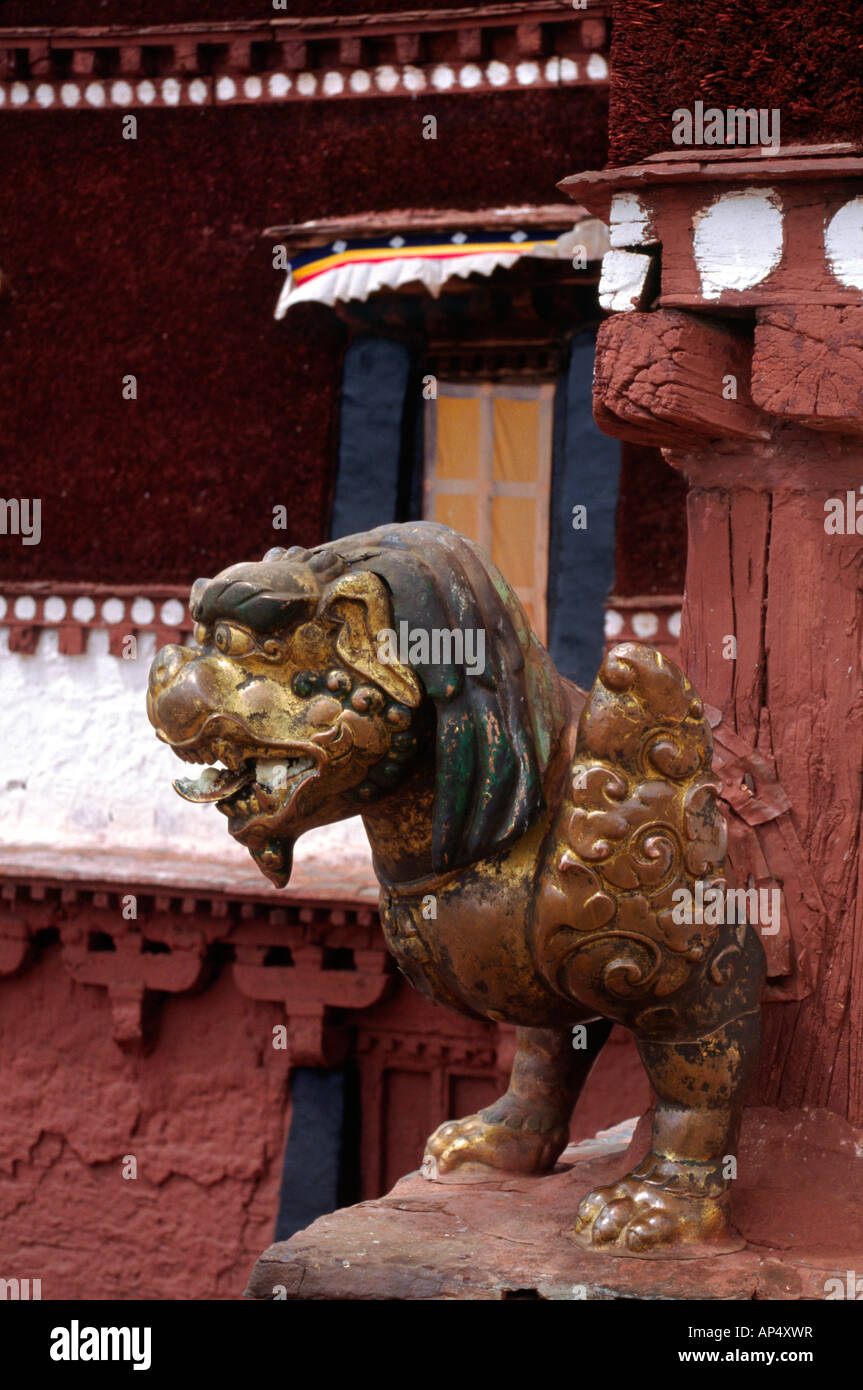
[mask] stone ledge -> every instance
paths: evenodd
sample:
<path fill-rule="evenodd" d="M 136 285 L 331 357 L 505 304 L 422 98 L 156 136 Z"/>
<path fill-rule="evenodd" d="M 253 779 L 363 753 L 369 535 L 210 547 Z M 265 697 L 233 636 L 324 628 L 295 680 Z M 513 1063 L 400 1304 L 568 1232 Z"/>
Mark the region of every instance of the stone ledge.
<path fill-rule="evenodd" d="M 414 1172 L 401 1180 L 386 1197 L 337 1211 L 265 1251 L 255 1265 L 244 1297 L 255 1300 L 466 1300 L 540 1299 L 778 1300 L 825 1299 L 828 1279 L 845 1281 L 848 1270 L 863 1273 L 863 1153 L 859 1132 L 830 1112 L 753 1110 L 747 1114 L 741 1146 L 741 1178 L 735 1190 L 734 1220 L 750 1244 L 739 1252 L 711 1258 L 671 1259 L 617 1258 L 580 1250 L 569 1235 L 578 1201 L 590 1188 L 622 1176 L 646 1149 L 647 1125 L 630 1122 L 566 1150 L 555 1171 L 549 1176 L 476 1183 L 433 1182 Z"/>

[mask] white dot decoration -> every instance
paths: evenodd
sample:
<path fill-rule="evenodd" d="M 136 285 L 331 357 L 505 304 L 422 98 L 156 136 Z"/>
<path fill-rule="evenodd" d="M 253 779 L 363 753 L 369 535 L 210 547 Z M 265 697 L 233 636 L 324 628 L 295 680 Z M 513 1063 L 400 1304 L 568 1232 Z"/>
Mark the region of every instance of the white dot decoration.
<path fill-rule="evenodd" d="M 840 207 L 825 228 L 825 252 L 833 274 L 842 284 L 855 289 L 863 289 L 863 196 L 858 196 Z"/>
<path fill-rule="evenodd" d="M 216 93 L 219 100 L 227 101 L 233 99 L 236 95 L 236 85 L 232 78 L 224 76 L 218 79 L 216 87 Z"/>
<path fill-rule="evenodd" d="M 189 84 L 188 93 L 189 100 L 195 104 L 201 104 L 205 102 L 208 95 L 208 91 L 206 83 L 200 79 L 195 79 Z"/>
<path fill-rule="evenodd" d="M 292 84 L 290 79 L 286 74 L 280 73 L 273 73 L 268 80 L 268 89 L 271 96 L 278 99 L 284 98 L 290 90 Z"/>
<path fill-rule="evenodd" d="M 446 65 L 442 64 L 435 67 L 431 75 L 431 81 L 433 86 L 439 90 L 445 91 L 449 89 L 454 85 L 456 78 L 453 69 Z"/>
<path fill-rule="evenodd" d="M 336 71 L 331 71 L 324 74 L 322 85 L 325 94 L 330 96 L 339 95 L 344 89 L 344 78 L 342 74 Z"/>
<path fill-rule="evenodd" d="M 118 105 L 127 105 L 131 103 L 134 94 L 131 86 L 128 82 L 120 80 L 113 83 L 110 93 L 112 102 Z"/>
<path fill-rule="evenodd" d="M 16 599 L 14 607 L 14 614 L 17 619 L 28 620 L 34 618 L 36 614 L 36 603 L 34 598 L 30 596 L 21 596 Z"/>
<path fill-rule="evenodd" d="M 180 83 L 175 78 L 167 78 L 162 83 L 161 90 L 162 100 L 168 105 L 177 105 L 180 101 L 182 91 Z"/>
<path fill-rule="evenodd" d="M 138 99 L 142 104 L 147 105 L 151 104 L 155 100 L 156 94 L 156 90 L 154 84 L 149 81 L 144 81 L 139 84 L 137 88 L 137 95 Z"/>
<path fill-rule="evenodd" d="M 560 61 L 560 80 L 563 82 L 574 82 L 578 80 L 578 65 L 571 59 L 565 58 Z"/>
<path fill-rule="evenodd" d="M 91 621 L 95 615 L 95 605 L 92 599 L 86 596 L 82 596 L 75 599 L 72 608 L 72 614 L 75 620 L 83 623 Z"/>
<path fill-rule="evenodd" d="M 61 100 L 64 105 L 71 108 L 78 104 L 80 97 L 80 91 L 76 84 L 70 83 L 66 83 L 61 86 L 60 93 Z"/>
<path fill-rule="evenodd" d="M 376 70 L 375 75 L 375 82 L 379 90 L 386 92 L 393 91 L 399 84 L 399 74 L 397 70 L 390 65 L 383 65 Z"/>
<path fill-rule="evenodd" d="M 591 54 L 588 60 L 586 69 L 588 78 L 593 81 L 602 81 L 608 78 L 608 66 L 605 58 L 598 54 Z"/>
<path fill-rule="evenodd" d="M 58 596 L 49 596 L 44 603 L 43 609 L 45 620 L 52 623 L 61 621 L 66 617 L 67 606 L 65 600 Z"/>
<path fill-rule="evenodd" d="M 516 79 L 520 85 L 530 85 L 538 81 L 540 75 L 540 71 L 537 63 L 532 61 L 525 61 L 518 64 L 515 70 Z"/>
<path fill-rule="evenodd" d="M 125 606 L 122 600 L 115 598 L 108 598 L 102 603 L 101 615 L 106 622 L 113 625 L 122 621 L 125 615 Z"/>
<path fill-rule="evenodd" d="M 105 91 L 103 85 L 97 82 L 91 82 L 85 90 L 85 99 L 91 106 L 100 107 L 105 104 Z"/>
<path fill-rule="evenodd" d="M 316 89 L 317 81 L 313 73 L 304 72 L 299 75 L 296 82 L 297 90 L 301 95 L 308 96 L 313 95 Z"/>
<path fill-rule="evenodd" d="M 412 65 L 409 65 L 403 68 L 401 77 L 403 84 L 407 91 L 416 92 L 424 90 L 427 84 L 426 75 L 422 70 Z"/>
<path fill-rule="evenodd" d="M 29 99 L 29 89 L 26 84 L 20 82 L 16 82 L 11 86 L 10 98 L 13 105 L 18 106 L 25 104 Z"/>
<path fill-rule="evenodd" d="M 178 599 L 169 599 L 162 604 L 160 613 L 161 621 L 168 626 L 178 626 L 182 623 L 185 611 L 183 606 Z"/>
<path fill-rule="evenodd" d="M 646 639 L 655 635 L 659 627 L 659 620 L 657 614 L 652 612 L 638 612 L 632 616 L 632 629 L 637 637 Z"/>
<path fill-rule="evenodd" d="M 144 625 L 149 624 L 153 621 L 155 614 L 155 607 L 152 601 L 144 597 L 140 596 L 135 598 L 131 606 L 130 613 L 131 618 L 134 623 Z"/>
<path fill-rule="evenodd" d="M 35 98 L 38 105 L 43 108 L 50 107 L 54 102 L 54 90 L 49 84 L 43 83 L 37 86 L 35 93 Z"/>
<path fill-rule="evenodd" d="M 604 620 L 604 630 L 606 638 L 613 638 L 619 635 L 623 628 L 623 618 L 620 613 L 613 609 L 609 609 L 605 611 Z"/>
<path fill-rule="evenodd" d="M 486 76 L 489 82 L 494 86 L 501 86 L 507 83 L 510 79 L 510 70 L 507 65 L 496 60 L 489 63 L 486 69 Z"/>
<path fill-rule="evenodd" d="M 668 623 L 669 634 L 676 638 L 680 636 L 682 614 L 682 610 L 677 610 L 669 616 Z"/>
<path fill-rule="evenodd" d="M 470 63 L 463 66 L 460 70 L 458 76 L 459 83 L 463 88 L 470 89 L 476 88 L 482 81 L 483 76 L 482 71 L 478 65 Z"/>
<path fill-rule="evenodd" d="M 256 75 L 252 75 L 245 79 L 243 88 L 244 94 L 247 99 L 256 100 L 261 97 L 263 90 L 263 84 L 261 78 Z"/>
<path fill-rule="evenodd" d="M 749 189 L 721 195 L 708 207 L 694 216 L 693 253 L 701 281 L 701 290 L 705 300 L 717 300 L 727 291 L 741 291 L 751 288 L 766 279 L 781 261 L 784 243 L 783 212 L 779 197 L 771 189 Z"/>
<path fill-rule="evenodd" d="M 349 81 L 350 89 L 356 93 L 363 93 L 368 91 L 372 83 L 371 75 L 365 70 L 357 69 L 350 76 Z"/>

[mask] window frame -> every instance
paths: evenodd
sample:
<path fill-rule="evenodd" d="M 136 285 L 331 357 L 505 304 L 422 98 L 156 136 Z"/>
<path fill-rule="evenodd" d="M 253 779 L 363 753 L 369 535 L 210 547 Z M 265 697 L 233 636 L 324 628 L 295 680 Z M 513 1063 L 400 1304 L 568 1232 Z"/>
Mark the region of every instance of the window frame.
<path fill-rule="evenodd" d="M 492 504 L 495 497 L 523 498 L 535 501 L 534 551 L 540 581 L 531 587 L 512 585 L 522 604 L 530 606 L 532 626 L 542 643 L 547 639 L 548 613 L 550 498 L 553 468 L 554 407 L 557 384 L 554 380 L 534 380 L 528 384 L 505 381 L 455 381 L 438 379 L 434 397 L 424 402 L 423 441 L 422 510 L 423 519 L 433 519 L 437 496 L 476 496 L 479 535 L 472 538 L 492 557 Z M 496 399 L 536 401 L 538 405 L 537 473 L 534 482 L 505 482 L 494 477 L 494 403 Z M 480 452 L 476 479 L 441 479 L 436 476 L 438 420 L 438 402 L 440 398 L 480 399 Z"/>

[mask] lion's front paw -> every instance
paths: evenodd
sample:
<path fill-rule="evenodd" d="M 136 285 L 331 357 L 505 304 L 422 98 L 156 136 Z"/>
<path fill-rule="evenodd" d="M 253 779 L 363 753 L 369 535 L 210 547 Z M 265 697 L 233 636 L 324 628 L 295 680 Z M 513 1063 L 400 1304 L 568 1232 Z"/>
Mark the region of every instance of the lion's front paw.
<path fill-rule="evenodd" d="M 667 1162 L 651 1155 L 630 1174 L 616 1183 L 590 1192 L 579 1205 L 574 1234 L 579 1243 L 599 1252 L 617 1255 L 660 1256 L 667 1258 L 690 1258 L 700 1254 L 717 1254 L 742 1248 L 745 1243 L 728 1224 L 724 1184 L 709 1165 L 685 1165 Z"/>
<path fill-rule="evenodd" d="M 439 1180 L 449 1175 L 456 1181 L 487 1179 L 492 1175 L 483 1168 L 516 1174 L 537 1174 L 551 1171 L 569 1139 L 566 1126 L 556 1125 L 546 1129 L 540 1117 L 512 1112 L 494 1118 L 491 1110 L 442 1124 L 428 1140 L 421 1170 L 425 1177 Z"/>

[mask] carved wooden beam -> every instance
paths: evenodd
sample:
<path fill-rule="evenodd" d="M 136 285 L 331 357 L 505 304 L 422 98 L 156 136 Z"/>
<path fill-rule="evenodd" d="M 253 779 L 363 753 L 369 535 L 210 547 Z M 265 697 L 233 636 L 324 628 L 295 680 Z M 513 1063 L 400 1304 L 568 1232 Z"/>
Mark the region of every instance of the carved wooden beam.
<path fill-rule="evenodd" d="M 594 381 L 594 415 L 603 431 L 620 438 L 659 446 L 683 447 L 723 436 L 744 439 L 769 438 L 769 423 L 752 401 L 749 389 L 752 347 L 746 335 L 703 317 L 676 310 L 659 310 L 653 313 L 626 313 L 608 319 L 599 330 Z"/>
<path fill-rule="evenodd" d="M 754 401 L 765 411 L 811 428 L 858 434 L 863 433 L 863 306 L 819 306 L 803 305 L 757 310 L 752 368 L 752 393 Z"/>

